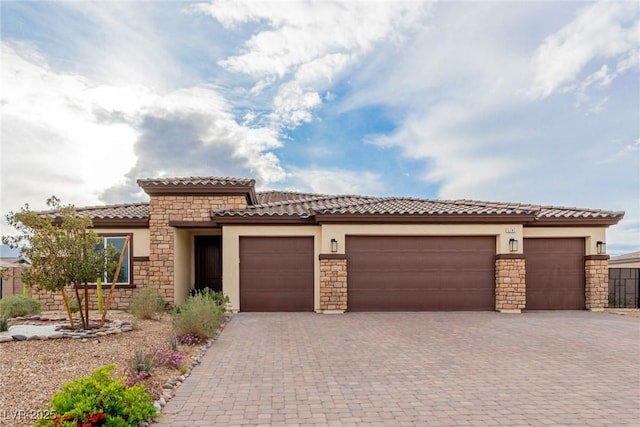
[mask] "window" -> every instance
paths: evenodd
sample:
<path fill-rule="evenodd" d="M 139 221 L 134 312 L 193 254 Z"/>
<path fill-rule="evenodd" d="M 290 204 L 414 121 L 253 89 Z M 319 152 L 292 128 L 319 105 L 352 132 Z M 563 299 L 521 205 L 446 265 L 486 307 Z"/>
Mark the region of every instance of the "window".
<path fill-rule="evenodd" d="M 118 277 L 117 282 L 116 283 L 120 285 L 127 285 L 131 284 L 130 276 L 131 268 L 131 240 L 130 240 Z M 124 236 L 101 236 L 103 239 L 103 245 L 105 249 L 109 245 L 116 247 L 115 261 L 119 260 L 123 249 L 126 237 Z M 103 278 L 103 284 L 111 284 L 114 272 L 106 274 Z"/>

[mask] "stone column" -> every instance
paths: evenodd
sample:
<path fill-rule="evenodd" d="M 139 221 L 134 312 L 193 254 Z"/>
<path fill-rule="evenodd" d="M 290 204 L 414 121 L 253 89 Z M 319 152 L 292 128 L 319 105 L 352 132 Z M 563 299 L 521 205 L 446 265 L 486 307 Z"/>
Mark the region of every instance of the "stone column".
<path fill-rule="evenodd" d="M 327 254 L 325 255 L 320 255 L 320 310 L 324 313 L 344 313 L 347 308 L 347 262 L 346 255 L 338 254 Z"/>
<path fill-rule="evenodd" d="M 149 284 L 158 288 L 162 293 L 168 302 L 174 303 L 174 291 L 173 287 L 174 275 L 174 228 L 169 226 L 170 215 L 175 208 L 174 207 L 177 203 L 178 196 L 151 196 L 149 211 L 150 211 L 149 225 L 150 233 L 150 249 L 148 269 L 148 276 Z"/>
<path fill-rule="evenodd" d="M 592 311 L 603 311 L 608 305 L 608 255 L 591 255 L 585 257 L 585 308 Z"/>
<path fill-rule="evenodd" d="M 524 256 L 521 254 L 501 254 L 496 256 L 495 273 L 496 277 L 495 300 L 495 305 L 496 311 L 507 313 L 519 313 L 526 307 L 526 269 Z"/>
<path fill-rule="evenodd" d="M 150 232 L 150 251 L 148 267 L 148 276 L 149 284 L 158 288 L 170 304 L 175 302 L 174 282 L 175 268 L 175 229 L 170 222 L 181 222 L 183 226 L 191 222 L 196 223 L 210 221 L 211 211 L 217 209 L 244 209 L 247 205 L 245 195 L 186 195 L 152 195 L 149 208 L 150 212 L 149 226 Z"/>

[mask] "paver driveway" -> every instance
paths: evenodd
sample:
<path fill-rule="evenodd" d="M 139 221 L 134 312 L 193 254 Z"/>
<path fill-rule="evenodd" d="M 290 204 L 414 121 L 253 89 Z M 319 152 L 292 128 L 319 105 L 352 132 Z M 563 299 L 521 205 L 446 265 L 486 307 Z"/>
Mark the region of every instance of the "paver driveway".
<path fill-rule="evenodd" d="M 580 312 L 534 312 L 512 315 L 489 312 L 447 312 L 443 313 L 350 313 L 343 315 L 321 315 L 308 313 L 237 314 L 166 407 L 160 426 L 274 425 L 374 425 L 379 426 L 412 425 L 443 426 L 529 425 L 638 426 L 640 421 L 640 319 L 602 313 Z"/>

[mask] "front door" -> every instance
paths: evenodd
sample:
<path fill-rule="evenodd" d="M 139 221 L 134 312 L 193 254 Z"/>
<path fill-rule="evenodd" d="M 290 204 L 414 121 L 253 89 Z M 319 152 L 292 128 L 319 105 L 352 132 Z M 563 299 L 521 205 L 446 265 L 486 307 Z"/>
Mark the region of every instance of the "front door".
<path fill-rule="evenodd" d="M 207 288 L 217 292 L 222 292 L 222 236 L 195 236 L 195 289 L 200 290 Z"/>

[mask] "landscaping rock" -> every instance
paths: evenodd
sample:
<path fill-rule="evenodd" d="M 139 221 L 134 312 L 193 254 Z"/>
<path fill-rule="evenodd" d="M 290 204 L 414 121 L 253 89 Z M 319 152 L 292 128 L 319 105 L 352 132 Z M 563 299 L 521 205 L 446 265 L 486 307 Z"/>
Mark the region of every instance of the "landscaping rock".
<path fill-rule="evenodd" d="M 27 340 L 27 337 L 25 335 L 17 334 L 12 336 L 15 341 L 23 341 Z"/>

